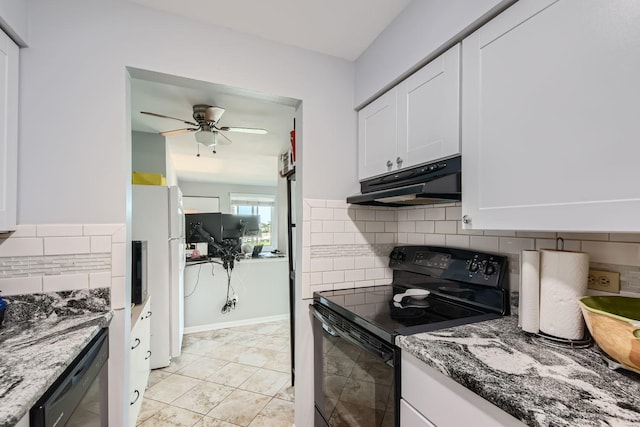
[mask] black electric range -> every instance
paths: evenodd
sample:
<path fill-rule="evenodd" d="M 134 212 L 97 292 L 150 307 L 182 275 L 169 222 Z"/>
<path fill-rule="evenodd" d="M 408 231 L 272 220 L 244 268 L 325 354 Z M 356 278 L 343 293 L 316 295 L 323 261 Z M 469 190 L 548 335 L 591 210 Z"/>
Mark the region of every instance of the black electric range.
<path fill-rule="evenodd" d="M 387 342 L 393 344 L 397 335 L 408 335 L 492 319 L 509 314 L 509 294 L 507 258 L 503 256 L 460 249 L 428 246 L 401 246 L 393 249 L 389 258 L 389 265 L 393 270 L 393 282 L 388 285 L 318 292 L 314 294 L 314 305 L 321 310 L 325 307 Z M 412 294 L 429 294 L 412 296 Z"/>

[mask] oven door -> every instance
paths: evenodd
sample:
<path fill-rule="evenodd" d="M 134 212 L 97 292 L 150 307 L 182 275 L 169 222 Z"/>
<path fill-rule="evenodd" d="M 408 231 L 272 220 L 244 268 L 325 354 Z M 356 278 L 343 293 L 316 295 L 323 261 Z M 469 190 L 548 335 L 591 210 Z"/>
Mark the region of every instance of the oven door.
<path fill-rule="evenodd" d="M 399 374 L 394 367 L 399 366 L 399 349 L 381 340 L 322 305 L 316 304 L 309 307 L 313 315 L 314 357 L 314 377 L 315 427 L 337 426 L 388 427 L 399 426 Z"/>

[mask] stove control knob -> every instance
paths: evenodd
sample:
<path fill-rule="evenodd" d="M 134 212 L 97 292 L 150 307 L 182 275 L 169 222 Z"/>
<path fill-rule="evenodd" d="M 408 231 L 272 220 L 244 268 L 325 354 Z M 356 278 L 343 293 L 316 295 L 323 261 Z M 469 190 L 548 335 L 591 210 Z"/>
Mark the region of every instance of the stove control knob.
<path fill-rule="evenodd" d="M 488 263 L 487 264 L 484 270 L 484 274 L 489 276 L 495 273 L 496 269 L 494 264 Z"/>
<path fill-rule="evenodd" d="M 478 264 L 474 261 L 473 260 L 469 268 L 469 270 L 472 272 L 476 272 L 478 269 Z"/>

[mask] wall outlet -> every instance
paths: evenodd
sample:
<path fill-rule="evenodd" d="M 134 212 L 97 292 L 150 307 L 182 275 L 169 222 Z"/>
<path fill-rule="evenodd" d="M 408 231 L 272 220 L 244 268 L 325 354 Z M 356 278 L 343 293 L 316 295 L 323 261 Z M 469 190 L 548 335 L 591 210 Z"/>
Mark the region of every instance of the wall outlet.
<path fill-rule="evenodd" d="M 620 293 L 620 274 L 616 272 L 603 271 L 590 269 L 588 279 L 588 288 L 594 290 L 603 291 L 613 293 Z"/>

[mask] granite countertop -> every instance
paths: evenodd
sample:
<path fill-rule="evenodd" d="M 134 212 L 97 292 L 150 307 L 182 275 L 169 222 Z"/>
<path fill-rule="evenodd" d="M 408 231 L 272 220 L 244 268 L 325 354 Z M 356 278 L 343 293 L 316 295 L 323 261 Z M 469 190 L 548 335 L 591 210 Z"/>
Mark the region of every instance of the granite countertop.
<path fill-rule="evenodd" d="M 640 375 L 626 370 L 610 370 L 602 358 L 600 352 L 596 346 L 585 349 L 557 349 L 542 345 L 533 337 L 520 330 L 517 325 L 517 315 L 433 332 L 397 337 L 396 343 L 403 349 L 528 425 L 535 426 L 640 426 Z"/>
<path fill-rule="evenodd" d="M 109 310 L 109 294 L 108 290 L 89 290 L 28 295 L 16 297 L 6 297 L 8 305 L 5 320 L 0 328 L 0 427 L 13 426 L 23 417 L 81 351 L 101 329 L 108 326 L 112 316 Z"/>

